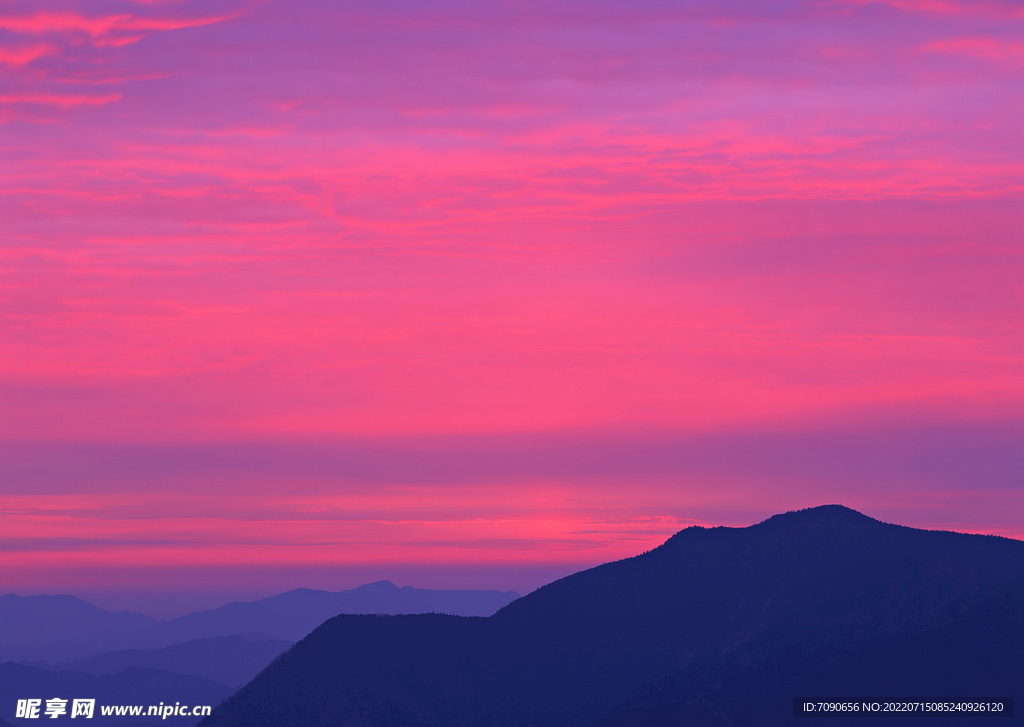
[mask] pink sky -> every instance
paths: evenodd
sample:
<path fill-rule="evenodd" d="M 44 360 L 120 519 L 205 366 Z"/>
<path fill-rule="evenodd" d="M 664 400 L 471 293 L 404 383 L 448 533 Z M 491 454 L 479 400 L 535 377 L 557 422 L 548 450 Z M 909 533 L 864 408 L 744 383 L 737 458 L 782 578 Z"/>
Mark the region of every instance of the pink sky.
<path fill-rule="evenodd" d="M 93 593 L 99 601 L 136 590 L 255 595 L 302 585 L 337 588 L 386 577 L 414 585 L 528 589 L 567 571 L 646 550 L 688 523 L 746 525 L 783 510 L 837 501 L 901 524 L 1024 536 L 1021 447 L 1021 283 L 1024 14 L 1019 3 L 981 0 L 598 1 L 237 2 L 32 0 L 0 9 L 0 232 L 0 591 Z"/>

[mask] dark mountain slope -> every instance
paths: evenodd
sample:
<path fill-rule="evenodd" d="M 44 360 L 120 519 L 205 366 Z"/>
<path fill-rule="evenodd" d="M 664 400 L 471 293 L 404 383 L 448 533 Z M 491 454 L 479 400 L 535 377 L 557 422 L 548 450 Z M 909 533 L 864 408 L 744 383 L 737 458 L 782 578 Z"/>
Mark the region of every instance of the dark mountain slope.
<path fill-rule="evenodd" d="M 794 695 L 809 693 L 850 699 L 858 695 L 876 695 L 883 699 L 916 698 L 920 699 L 961 701 L 1018 698 L 1018 714 L 1011 724 L 1024 725 L 1021 702 L 1024 685 L 1024 581 L 983 597 L 966 599 L 956 610 L 960 612 L 950 624 L 929 632 L 895 639 L 866 648 L 849 660 L 810 674 L 788 685 Z M 990 719 L 983 719 L 982 724 L 991 724 Z M 957 724 L 968 724 L 962 720 L 957 720 Z"/>
<path fill-rule="evenodd" d="M 706 662 L 680 669 L 646 691 L 615 715 L 599 722 L 599 727 L 657 727 L 687 723 L 696 703 L 706 713 L 720 716 L 708 724 L 790 725 L 793 697 L 811 701 L 847 702 L 924 700 L 929 701 L 969 701 L 1004 699 L 1017 696 L 1024 682 L 1024 580 L 1003 588 L 989 589 L 952 604 L 941 626 L 926 631 L 872 642 L 835 660 L 829 639 L 811 638 L 812 633 L 793 625 L 762 635 L 738 651 L 720 654 Z M 800 725 L 835 724 L 835 718 L 800 719 Z M 885 719 L 871 719 L 871 725 L 906 724 L 905 718 Z M 956 725 L 993 724 L 990 717 L 977 720 L 958 718 Z M 1007 725 L 1024 725 L 1024 716 L 998 722 Z"/>
<path fill-rule="evenodd" d="M 769 719 L 750 720 L 750 711 L 725 710 L 707 695 L 724 688 L 732 675 L 768 673 L 772 679 L 754 683 L 762 697 L 781 685 L 849 659 L 873 645 L 951 626 L 966 600 L 1024 577 L 1024 543 L 1000 538 L 918 530 L 881 523 L 841 506 L 827 506 L 774 517 L 750 528 L 687 528 L 651 552 L 579 573 L 546 586 L 485 619 L 426 617 L 338 617 L 325 623 L 214 712 L 204 725 L 435 725 L 585 725 L 666 702 L 667 686 L 692 724 L 770 724 Z"/>
<path fill-rule="evenodd" d="M 328 630 L 333 638 L 305 639 L 268 669 L 272 670 L 284 658 L 301 664 L 301 669 L 287 668 L 277 674 L 271 689 L 251 688 L 261 681 L 259 677 L 247 687 L 249 698 L 235 705 L 232 724 L 262 725 L 279 723 L 274 715 L 287 715 L 285 723 L 309 726 L 344 724 L 336 715 L 374 713 L 376 724 L 463 724 L 457 717 L 465 713 L 467 703 L 475 710 L 486 710 L 486 705 L 476 699 L 487 694 L 494 683 L 482 676 L 487 665 L 473 659 L 472 650 L 485 619 L 434 614 L 400 616 L 339 616 L 329 622 Z M 337 688 L 341 684 L 354 685 L 353 689 Z M 360 658 L 350 659 L 345 656 L 359 653 Z"/>

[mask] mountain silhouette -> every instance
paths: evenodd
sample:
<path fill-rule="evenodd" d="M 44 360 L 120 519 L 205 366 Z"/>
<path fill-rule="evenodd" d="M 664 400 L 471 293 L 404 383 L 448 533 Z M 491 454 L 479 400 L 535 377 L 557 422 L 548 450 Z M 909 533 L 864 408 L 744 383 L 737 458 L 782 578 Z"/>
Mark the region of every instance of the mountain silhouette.
<path fill-rule="evenodd" d="M 98 676 L 117 673 L 131 667 L 160 669 L 186 675 L 202 676 L 236 688 L 248 682 L 277 656 L 293 645 L 293 642 L 269 638 L 256 638 L 235 635 L 198 639 L 160 649 L 147 650 L 135 649 L 100 654 L 83 660 L 41 666 L 56 671 L 84 672 Z"/>
<path fill-rule="evenodd" d="M 488 619 L 431 614 L 404 616 L 336 616 L 316 629 L 201 722 L 202 727 L 428 726 L 495 727 L 654 727 L 658 725 L 791 725 L 794 697 L 945 699 L 1010 698 L 1024 681 L 1020 599 L 1024 580 L 1024 543 L 1004 538 L 915 529 L 883 523 L 841 506 L 831 505 L 783 514 L 746 528 L 686 528 L 654 550 L 566 577 L 509 604 Z M 985 659 L 986 683 L 971 677 Z M 800 724 L 835 722 L 803 717 Z M 980 721 L 961 717 L 956 725 Z"/>
<path fill-rule="evenodd" d="M 130 611 L 110 612 L 70 595 L 19 596 L 11 594 L 0 596 L 0 661 L 33 662 L 44 661 L 49 663 L 76 661 L 103 653 L 135 649 L 156 649 L 204 638 L 261 633 L 266 637 L 295 642 L 327 619 L 341 613 L 401 614 L 435 612 L 462 615 L 490 615 L 519 596 L 513 592 L 470 590 L 436 590 L 399 587 L 386 580 L 339 592 L 298 589 L 253 602 L 240 602 L 163 621 Z"/>
<path fill-rule="evenodd" d="M 0 596 L 0 661 L 69 660 L 99 652 L 152 644 L 160 622 L 148 616 L 128 611 L 110 612 L 71 595 L 49 595 L 21 596 L 8 594 Z"/>
<path fill-rule="evenodd" d="M 432 612 L 468 616 L 489 616 L 520 596 L 514 592 L 471 590 L 436 590 L 397 586 L 386 580 L 339 592 L 305 589 L 297 589 L 254 602 L 232 603 L 216 609 L 193 613 L 165 622 L 162 626 L 163 637 L 178 640 L 250 632 L 270 634 L 281 639 L 295 641 L 305 636 L 324 621 L 338 614 L 411 614 Z"/>

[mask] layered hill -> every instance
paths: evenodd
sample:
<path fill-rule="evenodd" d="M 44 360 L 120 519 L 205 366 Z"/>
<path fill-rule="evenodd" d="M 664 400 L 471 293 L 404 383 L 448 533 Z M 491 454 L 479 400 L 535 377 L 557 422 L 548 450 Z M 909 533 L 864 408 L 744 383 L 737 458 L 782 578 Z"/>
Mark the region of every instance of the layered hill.
<path fill-rule="evenodd" d="M 42 666 L 52 671 L 83 672 L 98 676 L 115 674 L 131 667 L 159 669 L 185 675 L 201 676 L 235 688 L 248 682 L 277 656 L 291 646 L 293 642 L 269 638 L 259 638 L 235 635 L 197 639 L 167 647 L 149 650 L 135 649 L 103 653 L 81 660 Z"/>
<path fill-rule="evenodd" d="M 0 661 L 14 661 L 47 659 L 57 661 L 77 658 L 98 652 L 153 644 L 160 622 L 148 616 L 130 611 L 110 612 L 71 595 L 51 595 L 21 596 L 7 594 L 0 596 Z"/>
<path fill-rule="evenodd" d="M 1003 538 L 914 529 L 883 523 L 841 506 L 826 506 L 777 516 L 748 528 L 687 528 L 648 553 L 569 576 L 514 602 L 487 619 L 443 616 L 335 616 L 297 644 L 202 722 L 203 727 L 417 726 L 455 724 L 461 727 L 528 726 L 758 725 L 791 724 L 793 697 L 840 696 L 869 699 L 884 687 L 887 697 L 946 698 L 950 689 L 963 685 L 956 698 L 989 699 L 1011 697 L 1024 681 L 1024 651 L 1012 647 L 1021 637 L 1020 598 L 1024 573 L 1024 543 Z M 986 684 L 968 678 L 989 653 Z M 920 694 L 929 674 L 942 674 L 931 695 Z M 885 681 L 877 678 L 879 664 L 897 665 Z M 939 652 L 922 649 L 928 643 L 951 645 Z"/>
<path fill-rule="evenodd" d="M 489 616 L 519 597 L 517 593 L 492 590 L 439 590 L 399 587 L 386 580 L 339 592 L 305 589 L 297 589 L 258 601 L 232 603 L 216 609 L 192 613 L 163 623 L 160 632 L 165 639 L 181 640 L 252 632 L 268 634 L 283 640 L 298 640 L 329 618 L 339 614 L 398 614 L 441 613 L 466 616 Z"/>
<path fill-rule="evenodd" d="M 434 612 L 461 615 L 489 615 L 519 597 L 517 593 L 479 590 L 439 590 L 399 587 L 386 580 L 339 592 L 298 589 L 253 602 L 239 602 L 162 621 L 131 611 L 110 612 L 70 595 L 17 596 L 12 594 L 0 596 L 0 661 L 32 662 L 45 661 L 49 663 L 77 661 L 107 652 L 157 649 L 200 639 L 238 635 L 250 637 L 253 633 L 284 641 L 296 641 L 327 619 L 338 614 L 401 614 Z M 139 653 L 134 666 L 149 666 L 149 657 Z"/>

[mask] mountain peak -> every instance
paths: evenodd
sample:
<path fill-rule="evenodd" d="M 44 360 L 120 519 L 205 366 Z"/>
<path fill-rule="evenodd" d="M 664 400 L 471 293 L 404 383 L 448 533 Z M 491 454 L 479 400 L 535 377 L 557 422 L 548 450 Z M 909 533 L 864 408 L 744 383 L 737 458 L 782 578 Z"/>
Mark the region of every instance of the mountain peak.
<path fill-rule="evenodd" d="M 881 523 L 879 521 L 851 508 L 838 504 L 828 504 L 791 511 L 775 515 L 758 524 L 763 525 L 769 523 L 789 523 L 793 522 L 829 524 L 836 523 Z"/>
<path fill-rule="evenodd" d="M 666 552 L 696 539 L 701 540 L 707 537 L 715 537 L 732 532 L 795 532 L 841 529 L 887 526 L 886 524 L 848 507 L 837 504 L 827 504 L 783 513 L 772 516 L 754 525 L 742 527 L 719 527 L 690 526 L 679 531 L 652 552 Z"/>
<path fill-rule="evenodd" d="M 818 533 L 818 537 L 833 537 L 843 533 L 849 536 L 859 533 L 863 536 L 880 529 L 897 530 L 899 526 L 888 524 L 845 506 L 837 504 L 830 504 L 791 511 L 775 515 L 747 529 L 753 532 L 774 533 L 786 537 L 795 536 L 799 533 Z"/>
<path fill-rule="evenodd" d="M 374 582 L 362 585 L 352 589 L 352 591 L 364 591 L 387 592 L 399 590 L 398 586 L 388 580 L 383 580 Z"/>

